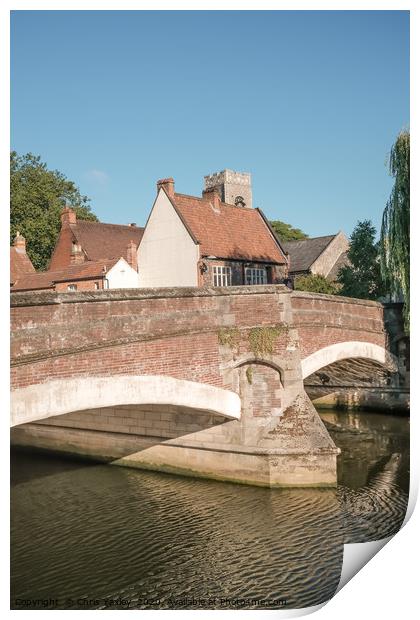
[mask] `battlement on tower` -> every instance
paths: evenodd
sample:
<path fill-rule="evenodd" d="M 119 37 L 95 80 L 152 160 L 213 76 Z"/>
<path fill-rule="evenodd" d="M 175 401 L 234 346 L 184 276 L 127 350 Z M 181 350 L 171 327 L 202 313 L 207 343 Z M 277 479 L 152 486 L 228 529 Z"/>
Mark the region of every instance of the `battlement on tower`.
<path fill-rule="evenodd" d="M 225 170 L 205 176 L 204 179 L 205 184 L 204 187 L 205 190 L 217 189 L 219 193 L 221 200 L 226 203 L 244 207 L 252 208 L 252 197 L 251 174 L 234 171 L 226 168 Z"/>

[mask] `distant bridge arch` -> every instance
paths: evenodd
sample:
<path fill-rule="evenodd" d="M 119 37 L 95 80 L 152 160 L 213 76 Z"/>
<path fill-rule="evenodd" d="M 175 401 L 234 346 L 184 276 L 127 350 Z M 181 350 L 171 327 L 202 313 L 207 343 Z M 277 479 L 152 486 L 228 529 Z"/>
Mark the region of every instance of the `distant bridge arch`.
<path fill-rule="evenodd" d="M 350 341 L 333 344 L 320 349 L 303 359 L 301 363 L 302 371 L 302 378 L 304 379 L 328 365 L 341 360 L 355 358 L 361 358 L 371 360 L 379 363 L 383 365 L 392 372 L 397 372 L 398 368 L 397 358 L 383 347 L 373 343 L 358 341 Z"/>
<path fill-rule="evenodd" d="M 244 366 L 253 365 L 270 368 L 278 373 L 280 380 L 282 386 L 284 386 L 284 368 L 275 361 L 271 359 L 267 359 L 262 357 L 257 356 L 252 353 L 248 353 L 242 355 L 236 359 L 233 363 L 230 363 L 228 367 L 234 370 L 238 370 Z"/>
<path fill-rule="evenodd" d="M 32 422 L 77 411 L 125 405 L 174 405 L 202 412 L 214 413 L 230 419 L 239 419 L 241 411 L 240 397 L 232 391 L 209 385 L 167 376 L 127 376 L 115 375 L 104 377 L 81 377 L 53 380 L 24 387 L 13 390 L 11 396 L 11 426 Z"/>

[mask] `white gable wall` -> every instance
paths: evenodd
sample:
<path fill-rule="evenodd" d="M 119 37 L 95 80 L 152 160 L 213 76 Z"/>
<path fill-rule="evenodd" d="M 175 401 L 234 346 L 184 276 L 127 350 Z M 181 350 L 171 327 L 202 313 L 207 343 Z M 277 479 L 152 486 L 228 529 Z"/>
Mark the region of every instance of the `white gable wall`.
<path fill-rule="evenodd" d="M 197 270 L 197 263 L 199 259 L 199 246 L 195 244 L 171 203 L 163 189 L 161 189 L 158 195 L 146 226 L 138 251 L 138 261 L 141 287 L 198 286 Z"/>
<path fill-rule="evenodd" d="M 106 277 L 107 277 L 110 289 L 121 288 L 137 288 L 140 286 L 139 279 L 139 274 L 121 257 L 116 264 L 109 270 Z"/>

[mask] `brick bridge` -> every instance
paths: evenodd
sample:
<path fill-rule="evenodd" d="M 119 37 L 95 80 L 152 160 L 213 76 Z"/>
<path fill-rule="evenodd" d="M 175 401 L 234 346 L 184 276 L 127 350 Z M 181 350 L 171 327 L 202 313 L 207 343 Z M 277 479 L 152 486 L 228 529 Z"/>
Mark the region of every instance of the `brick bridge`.
<path fill-rule="evenodd" d="M 118 464 L 269 486 L 334 485 L 336 481 L 336 457 L 338 452 L 305 392 L 302 379 L 335 361 L 353 358 L 369 359 L 395 372 L 396 360 L 387 352 L 382 304 L 326 295 L 292 292 L 284 286 L 261 286 L 216 288 L 138 289 L 74 293 L 20 293 L 12 295 L 11 321 L 12 325 L 12 439 L 13 443 L 80 454 Z"/>

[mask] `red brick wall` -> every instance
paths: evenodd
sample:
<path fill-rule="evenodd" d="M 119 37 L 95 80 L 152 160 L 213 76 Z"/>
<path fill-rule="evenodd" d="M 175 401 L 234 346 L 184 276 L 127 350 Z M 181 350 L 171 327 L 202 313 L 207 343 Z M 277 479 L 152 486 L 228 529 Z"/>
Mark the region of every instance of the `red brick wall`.
<path fill-rule="evenodd" d="M 76 285 L 78 292 L 99 290 L 103 289 L 103 282 L 102 278 L 98 278 L 94 280 L 90 279 L 91 280 L 85 280 L 62 282 L 56 283 L 55 288 L 56 292 L 68 292 L 68 285 Z M 99 286 L 99 289 L 95 289 L 95 282 L 97 282 Z"/>
<path fill-rule="evenodd" d="M 186 289 L 146 289 L 119 291 L 101 291 L 89 293 L 17 293 L 12 296 L 11 323 L 12 384 L 14 388 L 53 379 L 82 376 L 110 376 L 114 374 L 160 374 L 224 387 L 222 367 L 236 354 L 220 341 L 220 329 L 237 328 L 240 332 L 237 355 L 250 352 L 247 336 L 250 328 L 277 325 L 287 322 L 298 329 L 300 342 L 296 344 L 293 330 L 281 332 L 272 351 L 284 361 L 284 368 L 295 359 L 297 344 L 302 358 L 330 344 L 352 340 L 366 341 L 385 346 L 382 307 L 377 304 L 319 295 L 292 294 L 284 287 L 258 286 L 217 289 L 196 288 Z M 255 387 L 274 380 L 269 371 L 256 367 Z M 268 409 L 279 406 L 277 396 L 267 404 Z M 293 316 L 290 311 L 290 300 L 293 308 Z"/>
<path fill-rule="evenodd" d="M 381 304 L 364 300 L 356 300 L 348 298 L 294 292 L 292 296 L 293 324 L 299 330 L 301 355 L 302 359 L 327 346 L 341 342 L 352 341 L 358 341 L 369 342 L 386 348 L 386 335 L 384 330 L 383 309 Z"/>
<path fill-rule="evenodd" d="M 260 364 L 249 364 L 241 368 L 241 395 L 244 406 L 244 415 L 251 417 L 269 417 L 279 415 L 282 405 L 282 387 L 279 374 L 276 370 L 268 366 L 264 366 Z"/>
<path fill-rule="evenodd" d="M 154 289 L 149 297 L 147 291 L 102 291 L 88 295 L 79 292 L 63 295 L 51 293 L 20 295 L 20 306 L 11 309 L 12 329 L 11 353 L 15 365 L 12 369 L 12 386 L 17 387 L 56 378 L 93 375 L 102 376 L 117 374 L 160 374 L 219 386 L 223 384 L 220 366 L 224 352 L 219 341 L 219 330 L 233 325 L 245 330 L 256 326 L 277 324 L 284 321 L 284 305 L 281 300 L 290 296 L 286 293 L 264 293 L 261 287 L 242 287 L 235 293 L 226 289 L 206 293 L 206 289 L 186 289 L 188 293 L 171 295 L 164 289 Z M 285 351 L 286 340 L 279 338 L 278 349 Z M 241 351 L 248 350 L 243 342 Z"/>

